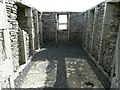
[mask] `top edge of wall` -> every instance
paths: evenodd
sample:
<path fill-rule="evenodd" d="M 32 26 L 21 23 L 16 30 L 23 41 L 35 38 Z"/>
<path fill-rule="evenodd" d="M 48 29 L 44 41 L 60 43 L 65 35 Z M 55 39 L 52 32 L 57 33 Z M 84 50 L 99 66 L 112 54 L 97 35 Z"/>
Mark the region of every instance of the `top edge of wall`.
<path fill-rule="evenodd" d="M 44 13 L 55 13 L 60 14 L 61 12 L 61 14 L 74 13 L 81 13 L 83 12 L 78 12 L 74 11 L 76 12 L 72 11 L 61 11 L 63 12 L 59 11 L 41 11 Z"/>
<path fill-rule="evenodd" d="M 106 0 L 106 2 L 120 2 L 120 0 Z"/>
<path fill-rule="evenodd" d="M 21 6 L 31 8 L 35 9 L 40 12 L 42 12 L 31 5 L 27 3 L 22 0 L 14 0 L 15 2 L 16 3 Z"/>

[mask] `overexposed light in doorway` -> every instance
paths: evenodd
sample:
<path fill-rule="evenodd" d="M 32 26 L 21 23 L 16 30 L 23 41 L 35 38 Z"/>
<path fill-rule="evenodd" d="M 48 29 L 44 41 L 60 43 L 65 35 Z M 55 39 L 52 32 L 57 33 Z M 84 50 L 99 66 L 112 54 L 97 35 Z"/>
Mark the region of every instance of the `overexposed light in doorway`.
<path fill-rule="evenodd" d="M 67 15 L 59 15 L 59 20 L 58 24 L 59 26 L 59 30 L 67 29 Z"/>
<path fill-rule="evenodd" d="M 67 25 L 59 25 L 59 30 L 67 29 Z"/>
<path fill-rule="evenodd" d="M 67 15 L 59 15 L 59 23 L 67 23 Z"/>

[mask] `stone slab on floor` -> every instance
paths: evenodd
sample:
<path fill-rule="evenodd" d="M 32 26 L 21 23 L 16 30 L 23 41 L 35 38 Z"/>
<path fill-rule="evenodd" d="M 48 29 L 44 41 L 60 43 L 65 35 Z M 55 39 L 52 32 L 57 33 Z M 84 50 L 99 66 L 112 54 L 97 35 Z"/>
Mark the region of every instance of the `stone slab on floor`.
<path fill-rule="evenodd" d="M 28 73 L 25 78 L 23 84 L 22 82 L 21 88 L 37 88 L 44 87 L 44 82 L 45 84 L 47 74 L 46 73 L 46 69 L 48 65 L 48 61 L 34 61 L 34 63 L 30 70 L 29 69 Z"/>
<path fill-rule="evenodd" d="M 65 58 L 66 65 L 67 79 L 68 84 L 68 88 L 103 88 L 102 84 L 101 83 L 95 74 L 92 69 L 84 58 Z"/>
<path fill-rule="evenodd" d="M 56 81 L 56 63 L 58 63 L 54 60 L 55 61 L 51 62 L 47 60 L 43 61 L 39 60 L 40 61 L 31 61 L 34 62 L 34 63 L 28 72 L 24 79 L 24 81 L 21 86 L 21 88 L 39 88 L 50 87 L 54 87 L 54 85 Z"/>

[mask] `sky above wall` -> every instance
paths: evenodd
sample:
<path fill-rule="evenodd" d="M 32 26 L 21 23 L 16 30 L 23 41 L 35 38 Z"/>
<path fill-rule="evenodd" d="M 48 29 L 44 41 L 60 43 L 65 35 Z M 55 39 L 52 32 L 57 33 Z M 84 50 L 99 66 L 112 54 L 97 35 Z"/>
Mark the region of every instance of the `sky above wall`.
<path fill-rule="evenodd" d="M 93 7 L 98 4 L 106 0 L 23 0 L 21 1 L 26 2 L 36 8 L 41 11 L 70 11 L 77 12 L 81 12 Z"/>

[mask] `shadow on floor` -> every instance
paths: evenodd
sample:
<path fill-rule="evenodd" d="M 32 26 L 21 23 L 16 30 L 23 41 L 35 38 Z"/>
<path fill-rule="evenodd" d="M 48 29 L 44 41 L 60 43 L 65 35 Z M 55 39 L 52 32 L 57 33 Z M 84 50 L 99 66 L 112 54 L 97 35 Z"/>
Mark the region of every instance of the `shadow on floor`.
<path fill-rule="evenodd" d="M 57 72 L 56 77 L 56 81 L 54 85 L 54 88 L 66 88 L 68 87 L 67 78 L 66 71 L 65 58 L 85 58 L 89 64 L 92 68 L 95 73 L 101 82 L 103 84 L 104 88 L 109 88 L 110 86 L 110 84 L 107 78 L 101 73 L 97 67 L 91 60 L 87 55 L 83 49 L 79 44 L 60 44 L 62 43 L 57 44 L 53 43 L 48 43 L 50 44 L 46 44 L 43 46 L 44 50 L 36 53 L 34 56 L 32 61 L 44 60 L 48 60 L 49 62 L 49 64 L 47 68 L 47 73 L 51 72 L 52 69 L 53 71 L 53 67 L 55 70 L 55 60 L 57 64 L 56 68 L 57 66 L 56 74 Z M 50 76 L 51 76 L 53 75 L 48 75 L 47 79 L 45 83 L 46 84 L 48 84 L 49 78 L 50 80 Z M 46 86 L 47 87 L 50 85 Z"/>

